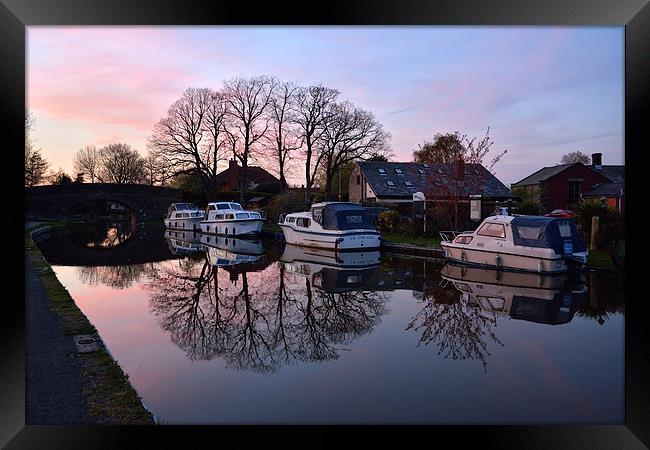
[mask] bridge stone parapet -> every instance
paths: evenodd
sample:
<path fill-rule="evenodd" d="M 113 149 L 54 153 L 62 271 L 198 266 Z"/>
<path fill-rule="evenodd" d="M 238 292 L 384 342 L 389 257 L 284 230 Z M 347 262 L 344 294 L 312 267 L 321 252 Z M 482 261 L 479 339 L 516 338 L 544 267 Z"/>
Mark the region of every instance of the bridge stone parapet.
<path fill-rule="evenodd" d="M 74 206 L 87 201 L 110 201 L 120 203 L 132 211 L 138 221 L 163 219 L 170 203 L 183 201 L 183 191 L 176 189 L 156 186 L 132 184 L 84 183 L 63 185 L 51 185 L 26 188 L 26 220 L 38 220 L 63 221 L 68 219 Z"/>

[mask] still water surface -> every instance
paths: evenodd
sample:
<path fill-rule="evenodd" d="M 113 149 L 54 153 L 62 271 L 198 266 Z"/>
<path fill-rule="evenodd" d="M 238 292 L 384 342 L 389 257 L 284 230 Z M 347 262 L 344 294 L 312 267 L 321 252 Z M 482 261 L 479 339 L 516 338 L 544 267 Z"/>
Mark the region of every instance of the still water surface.
<path fill-rule="evenodd" d="M 624 419 L 624 302 L 618 280 L 595 274 L 548 277 L 459 268 L 434 261 L 385 255 L 378 252 L 335 254 L 282 245 L 278 242 L 219 238 L 143 227 L 133 230 L 125 224 L 105 224 L 89 228 L 77 228 L 45 240 L 40 246 L 60 280 L 96 328 L 150 410 L 164 423 L 622 423 Z"/>

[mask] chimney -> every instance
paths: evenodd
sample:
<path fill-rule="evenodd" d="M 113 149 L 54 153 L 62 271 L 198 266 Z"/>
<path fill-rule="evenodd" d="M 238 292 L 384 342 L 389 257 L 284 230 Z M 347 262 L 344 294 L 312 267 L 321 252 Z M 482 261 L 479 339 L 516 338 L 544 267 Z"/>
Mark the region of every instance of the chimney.
<path fill-rule="evenodd" d="M 592 164 L 595 168 L 600 169 L 602 168 L 602 153 L 594 153 L 591 155 L 592 159 Z"/>
<path fill-rule="evenodd" d="M 234 167 L 238 167 L 238 165 L 235 159 L 234 158 L 230 160 L 229 161 L 229 169 L 233 168 Z"/>

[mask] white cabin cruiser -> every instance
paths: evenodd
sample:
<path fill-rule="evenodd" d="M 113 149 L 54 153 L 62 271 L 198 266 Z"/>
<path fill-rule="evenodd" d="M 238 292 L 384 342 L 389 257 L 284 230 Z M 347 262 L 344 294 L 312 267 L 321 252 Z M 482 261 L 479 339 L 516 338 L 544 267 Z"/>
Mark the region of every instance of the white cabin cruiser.
<path fill-rule="evenodd" d="M 537 216 L 516 216 L 499 215 L 487 217 L 475 231 L 449 235 L 441 231 L 442 240 L 441 245 L 448 260 L 464 264 L 506 270 L 525 271 L 543 273 L 563 272 L 568 270 L 569 266 L 575 264 L 579 266 L 586 264 L 588 255 L 586 245 L 572 219 Z"/>
<path fill-rule="evenodd" d="M 308 212 L 301 212 L 281 215 L 278 224 L 282 229 L 287 243 L 300 246 L 314 247 L 338 251 L 376 249 L 380 247 L 380 234 L 374 225 L 370 214 L 364 207 L 356 203 L 342 202 L 325 202 L 313 204 Z"/>
<path fill-rule="evenodd" d="M 204 216 L 204 211 L 200 209 L 194 204 L 185 202 L 183 203 L 172 203 L 169 207 L 164 222 L 166 228 L 190 230 L 196 230 L 200 229 L 200 223 Z"/>
<path fill-rule="evenodd" d="M 202 233 L 216 234 L 236 236 L 260 234 L 265 221 L 259 212 L 243 210 L 242 206 L 238 203 L 232 202 L 213 202 L 208 204 L 205 214 L 205 218 L 201 221 L 200 226 Z"/>

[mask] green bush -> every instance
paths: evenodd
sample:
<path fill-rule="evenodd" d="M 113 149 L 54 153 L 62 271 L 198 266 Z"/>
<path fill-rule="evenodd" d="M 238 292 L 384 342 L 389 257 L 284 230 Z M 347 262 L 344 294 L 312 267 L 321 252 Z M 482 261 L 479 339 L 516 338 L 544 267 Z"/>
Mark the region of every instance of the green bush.
<path fill-rule="evenodd" d="M 625 229 L 624 218 L 618 211 L 607 207 L 601 214 L 599 221 L 598 230 L 595 237 L 596 244 L 598 248 L 611 252 L 618 249 L 620 241 L 624 240 L 624 233 Z"/>
<path fill-rule="evenodd" d="M 589 241 L 591 236 L 591 227 L 592 217 L 598 216 L 601 208 L 599 200 L 583 200 L 574 206 L 574 211 L 577 215 L 576 220 L 577 225 L 583 232 L 587 241 Z"/>
<path fill-rule="evenodd" d="M 280 195 L 275 196 L 266 206 L 262 208 L 265 213 L 267 218 L 274 223 L 277 223 L 280 214 L 299 212 L 304 211 L 308 209 L 304 199 L 304 192 L 300 191 L 290 191 Z"/>
<path fill-rule="evenodd" d="M 516 214 L 527 215 L 540 215 L 541 210 L 541 206 L 539 203 L 532 201 L 524 201 L 514 206 L 514 211 Z"/>
<path fill-rule="evenodd" d="M 398 232 L 401 220 L 400 219 L 400 215 L 397 211 L 389 210 L 390 211 L 385 211 L 379 214 L 377 222 L 377 225 L 380 231 L 384 233 L 391 233 Z"/>

